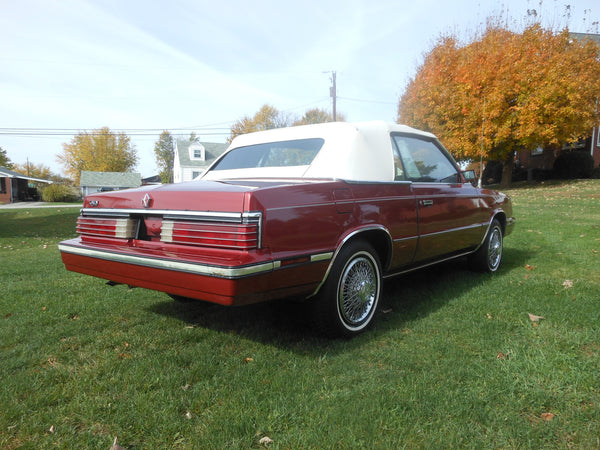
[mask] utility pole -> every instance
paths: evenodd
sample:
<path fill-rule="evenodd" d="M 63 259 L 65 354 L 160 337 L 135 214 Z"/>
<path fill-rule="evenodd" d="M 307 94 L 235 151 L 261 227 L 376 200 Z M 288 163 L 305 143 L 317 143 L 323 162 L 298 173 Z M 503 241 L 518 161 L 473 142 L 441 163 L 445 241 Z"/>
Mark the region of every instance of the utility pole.
<path fill-rule="evenodd" d="M 332 80 L 332 85 L 330 88 L 330 97 L 332 97 L 333 104 L 332 113 L 334 123 L 336 120 L 336 99 L 337 95 L 336 88 L 336 72 L 332 70 L 331 75 L 332 73 L 331 82 Z"/>
<path fill-rule="evenodd" d="M 481 140 L 480 163 L 480 171 L 478 183 L 478 188 L 482 188 L 483 165 L 484 140 L 485 134 L 485 112 L 486 100 L 484 96 L 483 99 L 483 108 L 482 119 Z"/>

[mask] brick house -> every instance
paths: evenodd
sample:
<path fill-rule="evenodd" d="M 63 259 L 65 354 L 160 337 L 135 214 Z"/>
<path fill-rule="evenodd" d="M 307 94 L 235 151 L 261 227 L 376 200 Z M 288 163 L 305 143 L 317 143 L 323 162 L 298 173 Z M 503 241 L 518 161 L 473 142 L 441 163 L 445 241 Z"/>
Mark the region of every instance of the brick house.
<path fill-rule="evenodd" d="M 552 170 L 554 162 L 559 153 L 564 150 L 579 150 L 589 152 L 594 160 L 594 167 L 600 166 L 600 126 L 596 126 L 591 131 L 588 137 L 580 140 L 574 144 L 570 144 L 552 148 L 539 148 L 532 151 L 522 151 L 517 153 L 515 164 L 516 168 L 526 170 L 533 170 L 537 169 L 546 170 Z M 590 39 L 600 45 L 600 35 L 596 34 L 578 33 L 571 33 L 572 39 Z"/>
<path fill-rule="evenodd" d="M 515 164 L 517 168 L 528 170 L 534 169 L 549 170 L 553 168 L 554 162 L 559 153 L 564 150 L 577 150 L 589 152 L 594 160 L 594 167 L 600 166 L 600 127 L 596 127 L 591 131 L 591 136 L 586 139 L 582 139 L 574 144 L 568 145 L 566 144 L 561 147 L 549 148 L 541 148 L 531 151 L 520 151 L 517 155 Z"/>
<path fill-rule="evenodd" d="M 37 190 L 32 184 L 33 182 L 51 184 L 52 181 L 30 177 L 10 170 L 4 167 L 0 167 L 0 204 L 7 203 L 13 203 L 21 201 L 37 200 Z"/>

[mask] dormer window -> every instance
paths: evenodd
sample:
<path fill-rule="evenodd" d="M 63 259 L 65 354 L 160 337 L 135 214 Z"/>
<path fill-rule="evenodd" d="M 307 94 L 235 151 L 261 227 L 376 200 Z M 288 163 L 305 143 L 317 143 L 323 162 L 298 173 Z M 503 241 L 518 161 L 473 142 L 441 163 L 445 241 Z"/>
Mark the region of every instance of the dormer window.
<path fill-rule="evenodd" d="M 206 159 L 205 147 L 201 144 L 196 143 L 189 146 L 189 155 L 191 160 L 201 161 L 205 161 Z"/>

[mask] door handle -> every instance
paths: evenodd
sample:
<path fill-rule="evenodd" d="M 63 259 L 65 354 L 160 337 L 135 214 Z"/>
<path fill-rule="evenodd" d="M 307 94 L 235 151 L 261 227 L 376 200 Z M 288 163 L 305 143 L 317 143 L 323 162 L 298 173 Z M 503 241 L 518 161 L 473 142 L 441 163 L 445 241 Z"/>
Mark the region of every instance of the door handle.
<path fill-rule="evenodd" d="M 434 203 L 433 200 L 420 200 L 420 205 L 424 207 L 428 207 L 433 206 Z"/>

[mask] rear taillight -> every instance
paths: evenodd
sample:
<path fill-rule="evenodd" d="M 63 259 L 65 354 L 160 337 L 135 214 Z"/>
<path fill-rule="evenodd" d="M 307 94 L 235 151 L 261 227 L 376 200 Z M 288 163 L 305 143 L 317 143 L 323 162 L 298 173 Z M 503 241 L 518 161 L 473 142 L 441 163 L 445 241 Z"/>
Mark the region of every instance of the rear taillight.
<path fill-rule="evenodd" d="M 80 216 L 77 221 L 77 232 L 81 234 L 86 235 L 119 238 L 127 239 L 135 237 L 137 225 L 137 220 L 129 218 L 110 218 L 94 217 Z"/>
<path fill-rule="evenodd" d="M 161 241 L 169 243 L 210 247 L 215 247 L 245 250 L 256 249 L 259 245 L 259 231 L 257 223 L 242 224 L 236 223 L 218 223 L 194 221 L 163 220 L 161 232 Z"/>

